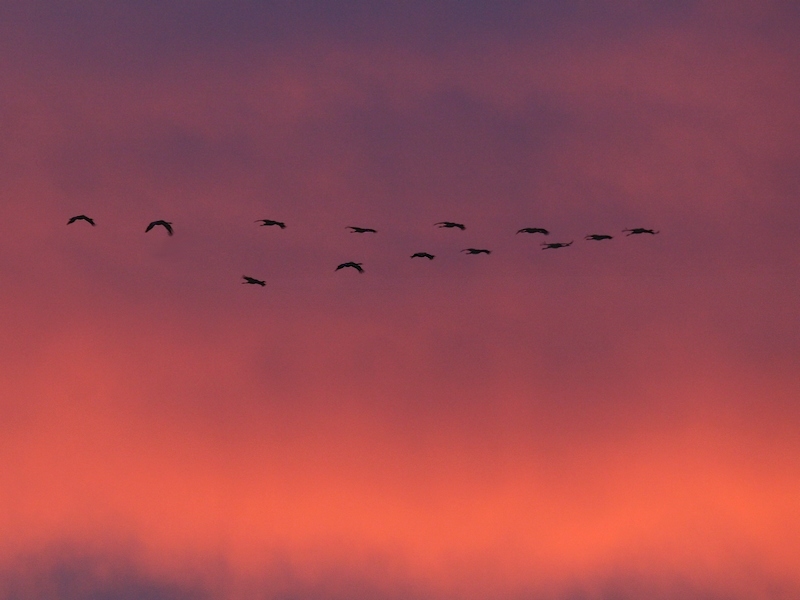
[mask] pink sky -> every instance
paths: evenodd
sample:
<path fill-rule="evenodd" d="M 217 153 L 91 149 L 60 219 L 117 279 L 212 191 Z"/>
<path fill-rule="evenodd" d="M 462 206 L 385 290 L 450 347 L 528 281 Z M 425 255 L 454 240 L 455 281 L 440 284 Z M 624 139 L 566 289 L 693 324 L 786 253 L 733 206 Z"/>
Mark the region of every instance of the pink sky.
<path fill-rule="evenodd" d="M 619 3 L 614 11 L 594 3 L 450 3 L 441 1 L 375 8 L 369 3 L 201 3 L 189 10 L 176 3 L 49 3 L 0 9 L 0 417 L 0 598 L 297 598 L 613 600 L 716 598 L 782 600 L 800 595 L 800 332 L 798 328 L 800 192 L 800 13 L 786 2 Z M 143 229 L 156 218 L 174 222 L 175 236 Z M 652 227 L 660 234 L 625 237 L 623 228 Z M 333 268 L 348 260 L 363 262 L 365 274 Z M 529 226 L 548 227 L 550 237 L 514 234 Z M 466 223 L 466 231 L 436 229 L 442 219 Z M 260 218 L 284 220 L 286 230 L 257 226 Z M 266 287 L 240 285 L 242 274 L 266 280 Z M 376 235 L 348 233 L 347 225 L 375 227 Z M 610 233 L 613 241 L 585 242 L 588 233 Z M 542 252 L 543 239 L 575 244 Z M 461 254 L 466 247 L 491 248 L 490 256 Z M 421 249 L 437 254 L 434 261 L 408 258 Z M 77 213 L 97 221 L 65 225 Z"/>

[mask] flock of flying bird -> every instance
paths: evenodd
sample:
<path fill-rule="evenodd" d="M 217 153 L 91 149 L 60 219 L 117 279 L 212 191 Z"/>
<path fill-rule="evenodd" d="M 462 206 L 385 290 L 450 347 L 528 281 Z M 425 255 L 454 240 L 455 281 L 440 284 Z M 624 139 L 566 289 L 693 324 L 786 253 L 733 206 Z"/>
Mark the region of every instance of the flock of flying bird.
<path fill-rule="evenodd" d="M 164 220 L 157 220 L 150 223 L 145 230 L 145 234 L 158 226 L 164 227 L 169 236 L 173 235 L 172 223 Z M 646 234 L 652 235 L 659 234 L 656 230 L 638 227 L 640 228 L 623 229 L 626 236 Z M 541 242 L 542 250 L 563 248 L 573 245 L 574 239 L 569 242 Z M 550 235 L 547 229 L 538 227 L 527 227 L 519 230 L 515 233 Z M 465 225 L 460 223 L 448 221 L 434 223 L 435 227 L 465 230 Z M 334 271 L 346 268 L 352 268 L 361 273 L 365 272 L 361 263 L 350 261 L 338 265 Z M 261 223 L 261 226 L 275 226 L 285 230 L 286 226 L 284 222 L 269 219 L 257 219 L 255 223 Z M 590 234 L 585 236 L 585 240 L 596 241 L 611 240 L 613 236 L 605 234 Z M 68 225 L 80 220 L 85 221 L 95 227 L 95 220 L 85 215 L 78 215 L 68 219 Z M 377 229 L 364 227 L 347 226 L 351 233 L 377 233 Z M 466 248 L 461 251 L 471 255 L 485 254 L 489 255 L 492 251 L 482 248 Z M 242 284 L 258 285 L 264 287 L 267 282 L 244 275 Z M 415 252 L 410 258 L 425 258 L 432 261 L 435 256 L 427 252 Z"/>

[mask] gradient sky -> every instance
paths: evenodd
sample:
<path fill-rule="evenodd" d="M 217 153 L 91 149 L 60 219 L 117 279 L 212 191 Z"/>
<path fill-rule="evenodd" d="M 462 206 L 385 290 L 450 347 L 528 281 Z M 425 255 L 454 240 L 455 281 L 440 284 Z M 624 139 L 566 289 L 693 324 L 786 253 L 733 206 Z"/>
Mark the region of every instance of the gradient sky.
<path fill-rule="evenodd" d="M 787 600 L 800 597 L 800 10 L 790 1 L 459 1 L 42 1 L 1 3 L 0 9 L 0 599 L 592 600 Z M 514 233 L 529 226 L 545 227 L 568 248 L 541 252 L 542 237 Z M 143 229 L 156 218 L 174 222 L 175 236 Z M 349 259 L 364 263 L 365 274 L 333 268 Z M 625 237 L 623 228 L 652 227 L 660 234 Z M 466 231 L 434 228 L 442 219 L 466 223 Z M 286 230 L 256 225 L 260 218 L 284 220 Z M 375 227 L 376 235 L 350 234 L 347 225 Z M 266 280 L 266 287 L 240 285 L 244 274 Z M 89 214 L 98 224 L 65 223 L 76 214 Z M 490 248 L 490 256 L 461 254 L 466 247 Z M 584 241 L 589 233 L 610 233 L 610 242 Z M 423 249 L 437 255 L 433 262 L 408 257 Z"/>

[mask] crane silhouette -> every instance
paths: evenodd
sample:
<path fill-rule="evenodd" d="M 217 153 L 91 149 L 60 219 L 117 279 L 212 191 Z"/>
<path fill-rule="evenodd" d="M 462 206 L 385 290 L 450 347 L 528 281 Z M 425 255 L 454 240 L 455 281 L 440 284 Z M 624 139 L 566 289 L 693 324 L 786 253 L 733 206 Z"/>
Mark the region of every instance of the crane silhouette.
<path fill-rule="evenodd" d="M 152 229 L 156 226 L 163 226 L 171 237 L 173 234 L 172 223 L 162 220 L 158 220 L 150 223 L 146 228 L 145 233 L 149 232 Z"/>
<path fill-rule="evenodd" d="M 588 235 L 583 239 L 588 240 L 593 240 L 598 241 L 612 239 L 614 238 L 610 235 L 602 234 L 590 234 L 592 235 Z"/>
<path fill-rule="evenodd" d="M 68 221 L 68 225 L 73 223 L 78 220 L 83 220 L 89 223 L 90 225 L 95 226 L 95 223 L 93 219 L 85 215 L 76 215 L 78 216 L 71 217 Z"/>
<path fill-rule="evenodd" d="M 623 232 L 629 232 L 625 235 L 630 236 L 630 235 L 647 234 L 654 235 L 659 233 L 659 231 L 655 231 L 651 229 L 641 228 L 634 228 L 630 229 L 624 229 Z"/>
<path fill-rule="evenodd" d="M 435 256 L 429 253 L 425 252 L 418 252 L 411 255 L 411 258 L 419 257 L 422 258 L 426 258 L 430 260 L 434 260 Z"/>
<path fill-rule="evenodd" d="M 522 233 L 527 233 L 531 234 L 540 233 L 548 236 L 550 232 L 547 229 L 534 227 L 527 227 L 521 229 L 517 231 L 517 234 Z"/>
<path fill-rule="evenodd" d="M 350 261 L 351 262 L 342 263 L 336 267 L 335 271 L 345 268 L 353 268 L 362 274 L 365 270 L 361 267 L 362 263 L 358 263 Z"/>
<path fill-rule="evenodd" d="M 468 249 L 463 249 L 462 252 L 465 252 L 471 255 L 484 254 L 490 255 L 491 251 L 487 249 L 466 248 Z"/>
<path fill-rule="evenodd" d="M 465 225 L 460 223 L 445 221 L 441 222 L 433 224 L 441 228 L 457 228 L 461 230 L 465 230 Z"/>
<path fill-rule="evenodd" d="M 346 227 L 346 228 L 351 230 L 351 233 L 377 233 L 376 229 L 370 228 L 359 227 L 351 226 Z"/>
<path fill-rule="evenodd" d="M 286 227 L 285 223 L 283 222 L 267 219 L 261 219 L 254 221 L 262 223 L 261 227 L 262 226 L 277 226 L 281 229 L 285 229 Z"/>
<path fill-rule="evenodd" d="M 258 285 L 264 287 L 265 285 L 265 281 L 261 280 L 251 277 L 247 276 L 243 276 L 243 280 L 244 278 L 246 280 L 241 283 L 243 284 L 247 284 Z"/>
<path fill-rule="evenodd" d="M 554 249 L 566 247 L 571 246 L 574 240 L 567 243 L 542 243 L 542 250 L 549 249 Z"/>

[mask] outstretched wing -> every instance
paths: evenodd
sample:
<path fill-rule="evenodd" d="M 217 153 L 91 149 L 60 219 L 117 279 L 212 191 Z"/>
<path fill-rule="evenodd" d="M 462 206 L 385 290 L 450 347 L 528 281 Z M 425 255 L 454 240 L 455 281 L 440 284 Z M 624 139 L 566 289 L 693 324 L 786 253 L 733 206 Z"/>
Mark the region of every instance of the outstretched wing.
<path fill-rule="evenodd" d="M 243 276 L 243 280 L 244 278 L 246 280 L 241 283 L 246 284 L 251 284 L 258 285 L 263 287 L 265 286 L 265 282 L 252 277 L 247 276 Z"/>
<path fill-rule="evenodd" d="M 335 270 L 337 271 L 340 269 L 349 267 L 357 270 L 361 273 L 363 273 L 364 272 L 362 267 L 360 263 L 356 263 L 351 261 L 349 262 L 340 264 Z"/>
<path fill-rule="evenodd" d="M 163 220 L 158 220 L 150 223 L 146 228 L 145 233 L 149 232 L 152 229 L 156 226 L 160 225 L 164 227 L 167 231 L 170 236 L 174 235 L 173 234 L 173 230 L 170 223 Z"/>
<path fill-rule="evenodd" d="M 84 220 L 90 224 L 90 225 L 94 226 L 95 224 L 94 220 L 85 215 L 76 215 L 78 216 L 74 216 L 69 219 L 67 224 L 71 224 L 78 220 Z"/>
<path fill-rule="evenodd" d="M 280 227 L 278 228 L 284 229 L 286 226 L 284 222 L 274 221 L 276 220 L 264 219 L 259 219 L 254 222 L 258 222 L 262 223 L 262 226 L 271 226 L 276 225 Z"/>
<path fill-rule="evenodd" d="M 461 230 L 465 230 L 465 225 L 459 223 L 451 222 L 439 222 L 434 224 L 437 225 L 443 228 L 458 228 Z"/>

